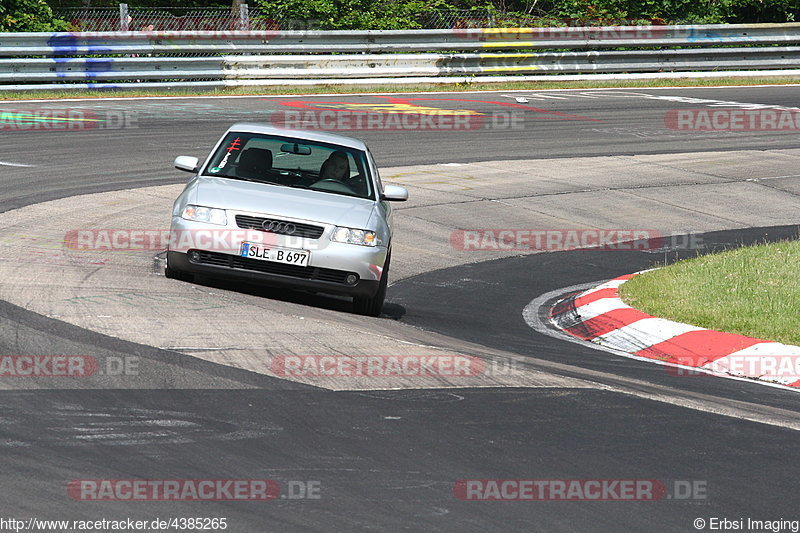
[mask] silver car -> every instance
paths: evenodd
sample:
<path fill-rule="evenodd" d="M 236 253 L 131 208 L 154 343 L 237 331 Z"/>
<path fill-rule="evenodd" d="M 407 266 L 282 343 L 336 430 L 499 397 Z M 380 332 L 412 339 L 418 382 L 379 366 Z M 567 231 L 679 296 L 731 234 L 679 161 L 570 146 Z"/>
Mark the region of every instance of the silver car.
<path fill-rule="evenodd" d="M 382 186 L 374 160 L 365 144 L 359 140 L 329 133 L 280 129 L 269 125 L 240 123 L 233 126 L 224 134 L 202 166 L 197 158 L 186 156 L 176 158 L 175 167 L 195 174 L 174 203 L 165 276 L 191 282 L 195 274 L 231 278 L 308 290 L 353 296 L 355 312 L 375 316 L 380 314 L 385 297 L 391 253 L 392 223 L 391 201 L 405 201 L 408 196 L 406 189 L 396 186 Z"/>

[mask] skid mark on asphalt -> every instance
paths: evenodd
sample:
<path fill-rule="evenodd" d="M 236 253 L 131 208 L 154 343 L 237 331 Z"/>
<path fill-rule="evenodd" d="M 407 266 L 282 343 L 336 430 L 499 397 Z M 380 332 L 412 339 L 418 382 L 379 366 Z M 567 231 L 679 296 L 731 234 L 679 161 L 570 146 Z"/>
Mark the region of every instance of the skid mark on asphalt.
<path fill-rule="evenodd" d="M 276 425 L 253 423 L 247 424 L 197 415 L 189 412 L 154 409 L 130 409 L 113 407 L 89 409 L 76 405 L 60 405 L 53 403 L 49 409 L 38 409 L 36 416 L 37 422 L 36 427 L 41 431 L 36 439 L 24 436 L 37 430 L 31 427 L 30 415 L 26 413 L 0 411 L 0 425 L 3 429 L 4 436 L 0 438 L 0 448 L 10 448 L 40 446 L 83 446 L 89 444 L 97 444 L 117 446 L 135 446 L 151 444 L 178 444 L 216 440 L 229 441 L 264 437 L 282 432 L 283 428 Z M 21 436 L 22 440 L 13 438 L 8 435 Z"/>

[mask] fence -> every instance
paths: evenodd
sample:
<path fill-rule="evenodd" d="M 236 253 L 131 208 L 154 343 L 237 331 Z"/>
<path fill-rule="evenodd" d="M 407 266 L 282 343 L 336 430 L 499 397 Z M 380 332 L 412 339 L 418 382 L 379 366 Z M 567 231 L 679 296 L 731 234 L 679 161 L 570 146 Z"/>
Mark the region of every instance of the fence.
<path fill-rule="evenodd" d="M 269 14 L 243 3 L 238 9 L 209 8 L 132 8 L 127 4 L 121 4 L 116 8 L 69 8 L 54 11 L 55 17 L 69 22 L 69 31 L 95 32 L 106 31 L 176 31 L 285 30 L 321 30 L 326 28 L 327 21 L 308 19 L 293 19 L 273 13 Z M 428 11 L 417 14 L 413 22 L 421 28 L 430 29 L 477 28 L 513 25 L 518 27 L 541 25 L 541 17 L 518 15 L 499 15 L 485 9 Z M 564 20 L 565 26 L 570 21 Z"/>
<path fill-rule="evenodd" d="M 594 27 L 574 28 L 517 28 L 426 30 L 346 31 L 115 32 L 81 33 L 0 33 L 0 89 L 60 89 L 93 87 L 172 86 L 217 87 L 237 85 L 284 85 L 316 83 L 415 83 L 421 81 L 494 81 L 510 79 L 530 79 L 520 75 L 579 73 L 712 73 L 722 71 L 800 74 L 800 45 L 800 23 L 736 25 Z"/>

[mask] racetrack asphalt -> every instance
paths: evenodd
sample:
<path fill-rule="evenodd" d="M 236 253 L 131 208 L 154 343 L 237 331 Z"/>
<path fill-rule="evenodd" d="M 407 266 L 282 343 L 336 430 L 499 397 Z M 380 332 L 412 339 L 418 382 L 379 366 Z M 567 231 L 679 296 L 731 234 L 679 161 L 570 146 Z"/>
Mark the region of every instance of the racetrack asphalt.
<path fill-rule="evenodd" d="M 798 423 L 797 394 L 742 382 L 708 378 L 677 378 L 658 366 L 621 358 L 537 334 L 522 320 L 522 308 L 536 296 L 568 286 L 611 278 L 692 253 L 582 250 L 505 257 L 420 271 L 411 268 L 389 289 L 389 317 L 376 321 L 378 331 L 469 353 L 517 355 L 525 367 L 575 381 L 575 386 L 333 391 L 263 375 L 83 329 L 6 302 L 0 303 L 0 347 L 4 353 L 81 353 L 140 358 L 154 362 L 132 387 L 50 389 L 5 378 L 0 395 L 0 445 L 5 453 L 0 504 L 6 517 L 88 518 L 229 517 L 229 531 L 692 531 L 695 517 L 796 519 L 797 431 L 782 426 Z M 526 95 L 525 127 L 518 130 L 352 132 L 367 141 L 381 167 L 559 159 L 571 185 L 575 175 L 590 176 L 600 165 L 569 166 L 575 157 L 661 155 L 669 158 L 659 172 L 616 184 L 590 182 L 558 193 L 566 204 L 535 196 L 555 214 L 569 206 L 588 223 L 614 219 L 614 194 L 639 194 L 627 204 L 645 203 L 654 216 L 678 218 L 666 198 L 704 214 L 702 223 L 671 227 L 701 230 L 707 249 L 795 235 L 798 172 L 787 172 L 800 155 L 796 131 L 697 133 L 666 129 L 663 117 L 670 109 L 713 105 L 674 101 L 685 97 L 789 107 L 796 103 L 797 87 L 634 90 L 640 95 L 604 96 L 588 91 L 514 92 L 512 96 Z M 3 211 L 69 196 L 181 183 L 184 177 L 169 170 L 175 154 L 202 154 L 233 120 L 266 120 L 282 104 L 279 98 L 88 102 L 79 104 L 102 117 L 107 111 L 130 113 L 135 126 L 117 130 L 3 132 L 2 162 L 28 167 L 0 165 Z M 321 498 L 264 502 L 86 502 L 70 499 L 65 488 L 71 479 L 275 479 L 284 488 L 292 481 L 320 481 Z M 705 498 L 643 502 L 462 502 L 452 492 L 457 481 L 466 479 L 651 479 L 698 482 L 707 489 Z M 316 297 L 291 297 L 262 305 L 351 327 L 359 320 Z M 486 102 L 518 103 L 504 94 L 418 95 L 417 104 L 491 112 L 521 109 Z M 286 98 L 351 103 L 386 102 L 379 97 L 334 97 Z M 27 104 L 0 104 L 0 109 L 63 108 L 65 103 Z M 463 218 L 451 221 L 445 232 L 469 226 Z M 692 157 L 692 153 L 731 152 L 729 157 Z M 437 210 L 435 200 L 408 211 Z M 704 174 L 705 183 L 694 185 L 693 171 Z M 703 190 L 718 204 L 703 206 Z M 544 178 L 559 180 L 555 164 Z"/>

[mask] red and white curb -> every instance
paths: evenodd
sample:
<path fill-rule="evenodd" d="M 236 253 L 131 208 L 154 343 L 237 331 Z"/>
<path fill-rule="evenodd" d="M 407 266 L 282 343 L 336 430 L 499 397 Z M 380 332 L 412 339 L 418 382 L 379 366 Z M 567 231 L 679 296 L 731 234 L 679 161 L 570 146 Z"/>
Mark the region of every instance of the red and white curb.
<path fill-rule="evenodd" d="M 637 274 L 629 274 L 572 295 L 557 302 L 550 310 L 549 320 L 560 329 L 578 339 L 591 342 L 616 352 L 623 352 L 638 358 L 653 360 L 668 366 L 675 376 L 710 374 L 757 380 L 790 387 L 800 387 L 800 347 L 734 334 L 715 331 L 654 317 L 625 304 L 619 297 L 619 287 Z"/>

